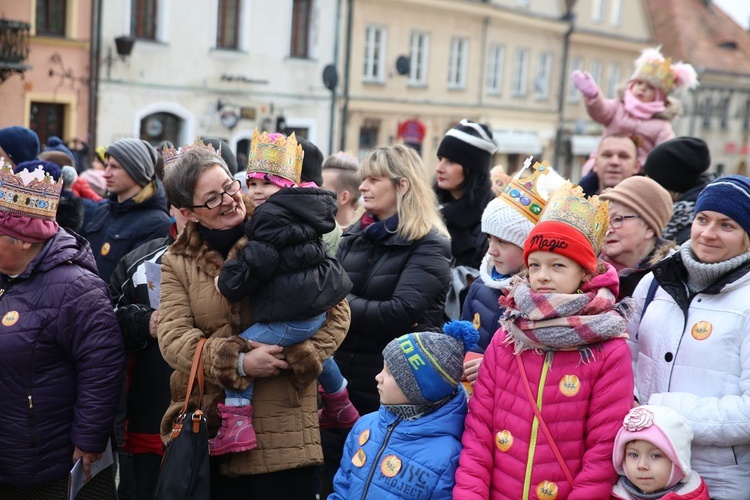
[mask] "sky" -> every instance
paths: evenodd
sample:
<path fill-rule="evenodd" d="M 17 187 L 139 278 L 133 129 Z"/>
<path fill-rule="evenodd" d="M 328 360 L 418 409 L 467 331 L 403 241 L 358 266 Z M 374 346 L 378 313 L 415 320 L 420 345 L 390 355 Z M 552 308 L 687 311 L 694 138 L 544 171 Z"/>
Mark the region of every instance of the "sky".
<path fill-rule="evenodd" d="M 722 10 L 735 20 L 741 26 L 747 30 L 748 28 L 748 23 L 750 19 L 750 0 L 713 0 L 714 3 L 720 6 Z"/>

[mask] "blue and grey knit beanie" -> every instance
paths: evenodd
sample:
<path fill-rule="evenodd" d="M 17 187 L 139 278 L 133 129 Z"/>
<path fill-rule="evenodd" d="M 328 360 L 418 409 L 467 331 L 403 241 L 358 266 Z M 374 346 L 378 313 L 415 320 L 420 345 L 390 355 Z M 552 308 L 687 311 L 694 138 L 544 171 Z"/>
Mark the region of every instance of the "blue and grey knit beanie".
<path fill-rule="evenodd" d="M 698 196 L 695 206 L 695 214 L 704 210 L 718 212 L 727 216 L 734 220 L 744 229 L 746 233 L 750 234 L 750 178 L 739 175 L 730 175 L 716 179 L 705 187 Z"/>
<path fill-rule="evenodd" d="M 0 146 L 5 152 L 11 161 L 16 165 L 36 158 L 40 151 L 40 143 L 37 134 L 32 130 L 25 127 L 17 126 L 12 126 L 0 129 Z"/>
<path fill-rule="evenodd" d="M 478 339 L 478 332 L 469 321 L 452 321 L 444 325 L 444 333 L 436 332 L 420 332 L 407 334 L 391 341 L 383 351 L 384 360 L 399 387 L 412 405 L 419 405 L 439 403 L 454 393 L 463 373 L 463 364 L 466 351 L 475 347 Z"/>

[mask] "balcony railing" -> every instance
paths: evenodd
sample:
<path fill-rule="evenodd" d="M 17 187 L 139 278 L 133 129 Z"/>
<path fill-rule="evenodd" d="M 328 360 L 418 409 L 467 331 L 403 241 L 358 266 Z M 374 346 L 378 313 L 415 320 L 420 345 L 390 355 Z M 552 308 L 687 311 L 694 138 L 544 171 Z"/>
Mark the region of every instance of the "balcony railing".
<path fill-rule="evenodd" d="M 24 64 L 29 54 L 29 38 L 30 24 L 23 22 L 4 19 L 0 19 L 0 84 L 13 75 L 18 74 L 23 75 L 24 72 L 32 67 Z"/>

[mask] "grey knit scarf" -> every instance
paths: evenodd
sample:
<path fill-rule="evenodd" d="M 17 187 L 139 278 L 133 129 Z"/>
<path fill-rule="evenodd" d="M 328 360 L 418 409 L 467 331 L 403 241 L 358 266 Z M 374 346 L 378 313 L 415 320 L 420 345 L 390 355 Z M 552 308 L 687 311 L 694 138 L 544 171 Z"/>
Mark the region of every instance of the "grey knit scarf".
<path fill-rule="evenodd" d="M 688 274 L 687 285 L 691 293 L 696 293 L 705 289 L 713 283 L 720 277 L 746 263 L 750 258 L 750 251 L 744 253 L 722 262 L 714 263 L 703 263 L 698 261 L 692 249 L 690 240 L 680 246 L 679 251 Z"/>

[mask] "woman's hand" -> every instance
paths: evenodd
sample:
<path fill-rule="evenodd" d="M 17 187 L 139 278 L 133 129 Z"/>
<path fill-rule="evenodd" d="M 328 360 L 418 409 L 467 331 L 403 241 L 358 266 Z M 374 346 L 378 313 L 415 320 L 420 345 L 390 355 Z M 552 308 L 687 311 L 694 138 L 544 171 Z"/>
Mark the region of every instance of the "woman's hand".
<path fill-rule="evenodd" d="M 252 350 L 245 354 L 243 362 L 243 370 L 246 375 L 254 377 L 266 377 L 278 375 L 281 370 L 290 368 L 289 363 L 284 360 L 283 350 L 283 346 L 263 344 L 249 340 L 248 342 Z"/>
<path fill-rule="evenodd" d="M 464 363 L 464 378 L 468 381 L 473 384 L 476 380 L 479 368 L 483 358 L 478 358 L 470 360 Z"/>

